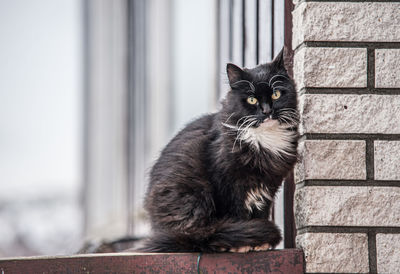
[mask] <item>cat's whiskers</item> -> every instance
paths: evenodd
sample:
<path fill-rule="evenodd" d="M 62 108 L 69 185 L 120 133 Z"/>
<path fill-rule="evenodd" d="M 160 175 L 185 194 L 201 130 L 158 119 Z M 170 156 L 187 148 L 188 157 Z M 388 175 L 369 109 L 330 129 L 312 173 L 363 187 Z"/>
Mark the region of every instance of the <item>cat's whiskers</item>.
<path fill-rule="evenodd" d="M 235 148 L 237 142 L 239 142 L 240 149 L 242 149 L 242 141 L 248 140 L 249 136 L 249 131 L 258 121 L 255 115 L 247 115 L 249 116 L 244 116 L 239 119 L 235 125 L 230 124 L 226 123 L 221 123 L 230 130 L 225 134 L 230 135 L 236 135 L 233 144 L 231 152 L 234 152 Z M 284 108 L 277 111 L 278 119 L 282 127 L 282 129 L 286 128 L 290 128 L 297 127 L 299 122 L 299 115 L 296 109 L 289 108 Z M 281 151 L 279 154 L 283 153 L 284 154 L 288 154 L 286 150 L 277 149 Z M 285 139 L 289 136 L 285 136 L 284 139 Z M 280 158 L 283 155 L 279 155 Z M 274 153 L 278 154 L 277 151 Z"/>
<path fill-rule="evenodd" d="M 232 147 L 232 152 L 234 152 L 237 141 L 241 150 L 242 146 L 242 141 L 247 138 L 248 133 L 250 128 L 254 126 L 258 121 L 255 115 L 247 115 L 249 116 L 244 116 L 239 119 L 235 125 L 230 124 L 226 123 L 221 123 L 230 130 L 225 134 L 230 135 L 236 135 Z M 299 120 L 299 116 L 297 110 L 289 108 L 280 109 L 277 113 L 278 115 L 278 121 L 286 128 L 290 128 L 298 126 Z M 233 115 L 231 114 L 230 118 Z M 227 120 L 229 120 L 229 116 Z"/>
<path fill-rule="evenodd" d="M 238 134 L 240 134 L 248 129 L 248 128 L 250 124 L 255 124 L 252 122 L 257 122 L 257 120 L 254 116 L 253 118 L 250 118 L 246 120 L 241 125 L 238 129 Z"/>
<path fill-rule="evenodd" d="M 223 134 L 230 135 L 236 135 L 236 137 L 233 144 L 232 151 L 233 153 L 234 149 L 238 136 L 238 128 L 237 126 L 224 123 L 221 124 L 225 127 L 226 127 L 232 131 L 229 131 Z"/>
<path fill-rule="evenodd" d="M 234 112 L 232 113 L 231 113 L 227 119 L 226 119 L 224 123 L 226 123 L 224 124 L 228 123 L 229 119 L 236 113 Z"/>
<path fill-rule="evenodd" d="M 279 120 L 284 127 L 288 129 L 291 128 L 293 128 L 297 126 L 297 124 L 291 121 L 286 119 L 287 118 L 280 118 Z"/>
<path fill-rule="evenodd" d="M 231 152 L 232 152 L 233 154 L 234 150 L 236 143 L 240 136 L 241 129 L 239 128 L 237 128 L 236 131 L 236 137 L 233 144 Z M 241 126 L 246 122 L 246 119 L 245 122 L 243 122 Z M 241 144 L 240 147 L 241 149 Z"/>
<path fill-rule="evenodd" d="M 284 116 L 281 116 L 277 119 L 282 123 L 287 125 L 292 123 L 291 122 L 288 118 Z"/>
<path fill-rule="evenodd" d="M 297 111 L 297 110 L 286 108 L 278 111 L 278 119 L 280 122 L 285 124 L 290 127 L 296 127 L 299 123 L 299 115 Z"/>
<path fill-rule="evenodd" d="M 250 90 L 255 91 L 255 87 L 252 82 L 245 80 L 241 80 L 236 82 L 235 81 L 234 86 L 236 86 L 241 83 L 245 83 L 249 84 Z"/>
<path fill-rule="evenodd" d="M 296 115 L 298 115 L 298 111 L 294 109 L 288 108 L 282 108 L 284 109 L 280 109 L 279 108 L 278 113 L 290 113 Z"/>
<path fill-rule="evenodd" d="M 297 114 L 295 113 L 286 112 L 282 112 L 278 114 L 278 117 L 283 117 L 288 119 L 294 122 L 298 122 L 299 120 L 299 118 Z"/>
<path fill-rule="evenodd" d="M 288 113 L 293 113 L 297 115 L 298 115 L 298 111 L 294 109 L 288 108 L 281 108 L 283 109 L 279 109 L 278 112 L 279 113 L 283 112 Z"/>
<path fill-rule="evenodd" d="M 228 131 L 228 132 L 221 133 L 222 135 L 235 136 L 236 136 L 236 133 L 232 131 Z"/>
<path fill-rule="evenodd" d="M 248 126 L 246 125 L 256 119 L 255 117 L 250 117 L 248 118 L 239 126 L 238 131 L 240 131 L 246 126 Z"/>
<path fill-rule="evenodd" d="M 284 75 L 280 74 L 275 74 L 277 75 L 272 76 L 269 81 L 269 84 L 267 84 L 271 87 L 272 87 L 271 84 L 271 83 L 273 80 L 274 79 L 278 77 L 282 77 L 288 80 L 289 81 L 290 81 L 289 78 Z"/>
<path fill-rule="evenodd" d="M 241 144 L 243 135 L 248 131 L 250 127 L 251 127 L 255 124 L 256 124 L 258 120 L 254 117 L 253 119 L 249 120 L 247 120 L 246 125 L 244 122 L 239 129 L 237 136 L 237 137 L 239 140 L 239 145 L 241 149 Z"/>
<path fill-rule="evenodd" d="M 237 142 L 239 139 L 240 150 L 241 148 L 241 138 L 246 131 L 257 122 L 257 117 L 256 119 L 255 115 L 247 115 L 249 116 L 245 116 L 239 119 L 235 126 L 223 123 L 224 126 L 236 132 L 236 137 L 233 144 L 232 149 L 231 151 L 234 152 L 234 149 Z M 238 126 L 241 120 L 243 120 L 244 118 L 244 121 Z"/>
<path fill-rule="evenodd" d="M 238 126 L 241 120 L 242 121 L 244 118 L 245 120 L 249 118 L 255 117 L 255 115 L 246 115 L 248 116 L 244 116 L 239 119 L 238 120 L 236 124 L 237 128 Z"/>
<path fill-rule="evenodd" d="M 283 83 L 284 85 L 284 82 L 279 80 L 275 81 L 274 81 L 271 86 L 272 89 L 274 89 L 275 84 L 279 83 Z"/>
<path fill-rule="evenodd" d="M 285 89 L 287 88 L 285 86 L 281 86 L 277 85 L 279 86 L 274 86 L 273 89 L 274 90 L 278 88 Z"/>
<path fill-rule="evenodd" d="M 243 134 L 243 132 L 246 132 L 250 126 L 254 125 L 258 120 L 258 119 L 254 117 L 254 118 L 246 120 L 246 122 L 245 122 L 238 128 L 239 134 Z"/>
<path fill-rule="evenodd" d="M 279 117 L 278 119 L 281 123 L 282 124 L 287 128 L 291 128 L 296 127 L 298 126 L 298 122 L 289 117 L 287 117 L 281 116 L 283 117 Z"/>
<path fill-rule="evenodd" d="M 245 127 L 238 135 L 240 135 L 239 138 L 240 139 L 239 144 L 239 145 L 241 149 L 241 144 L 243 140 L 243 134 L 247 133 L 248 129 L 256 123 L 257 123 L 257 120 L 253 120 L 250 124 Z"/>

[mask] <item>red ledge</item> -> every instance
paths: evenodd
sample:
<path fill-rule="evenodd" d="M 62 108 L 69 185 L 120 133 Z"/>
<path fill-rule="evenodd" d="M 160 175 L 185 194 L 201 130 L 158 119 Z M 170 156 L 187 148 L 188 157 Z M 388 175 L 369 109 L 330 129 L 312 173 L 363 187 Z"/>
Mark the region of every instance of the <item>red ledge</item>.
<path fill-rule="evenodd" d="M 67 256 L 45 257 L 36 257 L 0 258 L 0 274 L 17 273 L 196 273 L 200 271 L 199 273 L 288 273 L 292 274 L 303 273 L 303 254 L 301 250 L 295 249 L 286 249 L 282 250 L 274 250 L 263 252 L 251 252 L 246 254 L 234 253 L 202 254 L 199 263 L 199 270 L 197 266 L 199 255 L 198 253 L 164 253 L 160 254 L 138 253 L 121 253 L 91 254 Z"/>

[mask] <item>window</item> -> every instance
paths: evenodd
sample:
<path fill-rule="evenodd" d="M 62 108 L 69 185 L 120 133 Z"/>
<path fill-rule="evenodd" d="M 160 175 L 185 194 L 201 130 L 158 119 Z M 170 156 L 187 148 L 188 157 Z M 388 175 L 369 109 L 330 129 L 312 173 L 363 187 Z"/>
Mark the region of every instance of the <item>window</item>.
<path fill-rule="evenodd" d="M 175 133 L 194 117 L 217 109 L 219 101 L 228 90 L 225 66 L 228 61 L 250 68 L 260 62 L 270 61 L 283 47 L 284 37 L 285 2 L 269 0 L 208 0 L 204 1 L 188 0 L 161 0 L 103 1 L 87 0 L 86 4 L 87 18 L 87 56 L 86 145 L 86 217 L 86 233 L 100 238 L 122 236 L 127 234 L 144 235 L 149 231 L 142 205 L 147 183 L 147 173 L 162 148 Z M 284 194 L 280 191 L 274 211 L 275 221 L 283 228 Z"/>
<path fill-rule="evenodd" d="M 133 1 L 86 1 L 87 35 L 87 50 L 86 133 L 86 234 L 96 239 L 113 238 L 127 234 L 142 235 L 149 233 L 149 227 L 145 221 L 143 207 L 143 198 L 147 185 L 147 175 L 152 164 L 161 150 L 172 136 L 189 121 L 201 114 L 215 110 L 217 105 L 216 40 L 216 2 L 212 0 L 203 1 L 189 0 L 159 0 L 145 1 L 135 0 Z"/>

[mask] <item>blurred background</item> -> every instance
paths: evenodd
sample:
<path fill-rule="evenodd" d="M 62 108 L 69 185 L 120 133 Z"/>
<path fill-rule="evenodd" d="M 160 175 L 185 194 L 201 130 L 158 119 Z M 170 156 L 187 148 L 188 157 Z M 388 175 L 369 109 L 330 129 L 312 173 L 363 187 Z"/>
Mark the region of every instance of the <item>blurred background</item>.
<path fill-rule="evenodd" d="M 284 1 L 264 0 L 31 0 L 0 0 L 0 256 L 10 256 L 75 253 L 87 240 L 109 240 L 128 235 L 143 236 L 150 232 L 142 206 L 149 169 L 163 147 L 174 134 L 188 122 L 204 113 L 218 110 L 220 100 L 229 89 L 224 68 L 228 61 L 247 67 L 271 60 L 283 47 Z M 282 197 L 280 193 L 275 210 L 275 221 L 281 225 L 283 221 Z"/>

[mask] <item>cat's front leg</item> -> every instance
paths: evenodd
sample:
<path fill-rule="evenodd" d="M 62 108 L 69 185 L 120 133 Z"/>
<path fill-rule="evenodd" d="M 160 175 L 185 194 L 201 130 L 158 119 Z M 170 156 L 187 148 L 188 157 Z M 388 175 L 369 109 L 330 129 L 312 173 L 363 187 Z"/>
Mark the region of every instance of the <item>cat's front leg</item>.
<path fill-rule="evenodd" d="M 268 243 L 258 246 L 257 245 L 254 249 L 254 251 L 264 251 L 268 250 L 272 248 L 270 244 Z"/>
<path fill-rule="evenodd" d="M 251 247 L 253 246 L 245 246 L 234 248 L 232 248 L 228 250 L 224 249 L 226 250 L 221 249 L 221 251 L 228 251 L 234 253 L 247 253 L 251 251 L 266 251 L 271 249 L 272 248 L 270 244 L 268 243 L 266 243 L 259 246 Z"/>
<path fill-rule="evenodd" d="M 218 251 L 225 252 L 245 253 L 253 251 L 265 251 L 274 248 L 281 240 L 281 235 L 279 230 L 274 223 L 271 222 L 264 219 L 251 219 L 243 223 L 238 223 L 238 230 L 241 226 L 244 229 L 241 231 L 237 231 L 236 237 L 246 235 L 248 232 L 248 237 L 239 245 L 235 245 L 229 248 L 223 248 Z"/>

